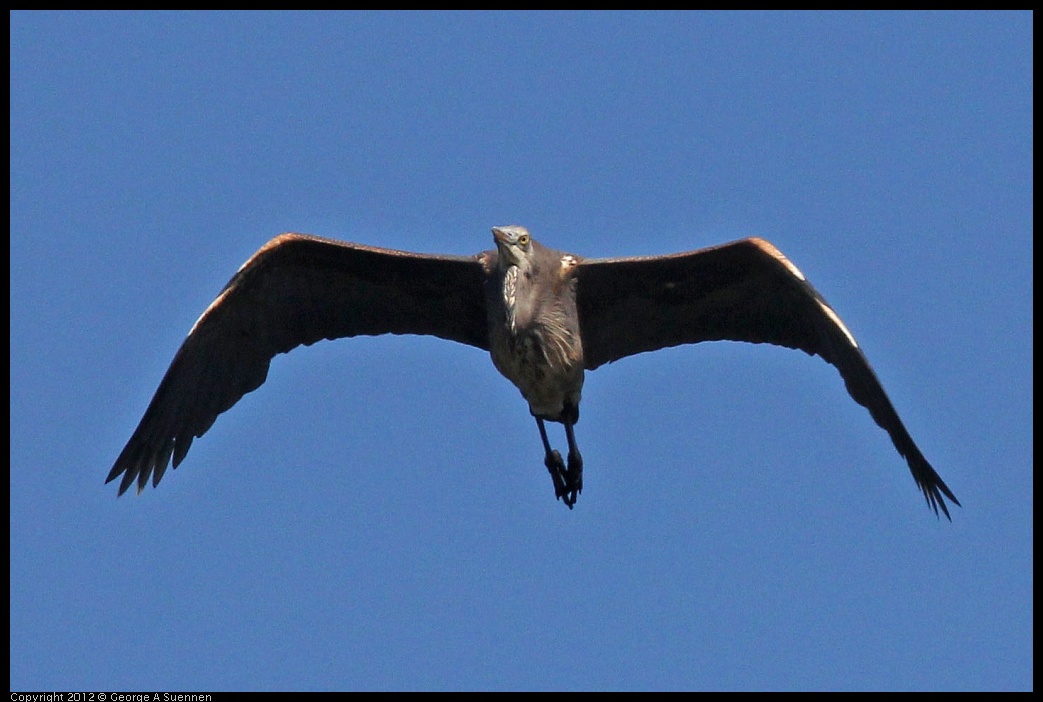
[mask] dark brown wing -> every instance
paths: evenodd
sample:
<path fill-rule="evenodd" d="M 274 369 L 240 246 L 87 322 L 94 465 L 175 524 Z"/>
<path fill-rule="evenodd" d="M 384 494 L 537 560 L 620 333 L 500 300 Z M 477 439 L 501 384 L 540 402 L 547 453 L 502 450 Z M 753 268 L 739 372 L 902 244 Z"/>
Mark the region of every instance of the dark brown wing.
<path fill-rule="evenodd" d="M 775 344 L 816 354 L 838 368 L 852 398 L 868 409 L 876 423 L 888 432 L 899 453 L 905 457 L 916 482 L 934 511 L 950 516 L 942 495 L 959 506 L 959 502 L 915 445 L 850 331 L 802 273 L 767 241 L 751 238 L 707 249 L 659 257 L 583 260 L 577 270 L 577 296 L 586 366 L 589 370 L 622 357 L 675 345 L 720 340 Z"/>
<path fill-rule="evenodd" d="M 219 415 L 265 381 L 271 359 L 302 344 L 309 345 L 323 339 L 392 333 L 432 335 L 488 350 L 483 268 L 475 257 L 433 256 L 370 247 L 300 234 L 283 234 L 267 243 L 245 263 L 198 320 L 174 358 L 144 416 L 108 475 L 107 483 L 122 475 L 120 494 L 136 481 L 140 493 L 151 475 L 154 486 L 160 481 L 172 456 L 175 469 L 187 453 L 194 437 L 202 437 Z"/>

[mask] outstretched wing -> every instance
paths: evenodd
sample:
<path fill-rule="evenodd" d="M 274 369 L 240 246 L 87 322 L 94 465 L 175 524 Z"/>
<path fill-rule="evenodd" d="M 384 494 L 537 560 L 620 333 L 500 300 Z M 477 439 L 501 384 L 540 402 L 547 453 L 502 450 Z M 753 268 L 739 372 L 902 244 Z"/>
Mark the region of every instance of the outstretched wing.
<path fill-rule="evenodd" d="M 194 438 L 204 435 L 219 415 L 265 381 L 271 359 L 277 354 L 324 339 L 392 333 L 432 335 L 488 350 L 483 268 L 475 257 L 435 256 L 383 249 L 293 233 L 277 236 L 255 253 L 240 269 L 194 325 L 171 364 L 135 432 L 115 462 L 106 483 L 122 475 L 119 495 L 136 481 L 139 493 L 151 478 L 158 485 L 172 456 L 175 469 L 186 455 Z"/>
<path fill-rule="evenodd" d="M 868 409 L 876 423 L 888 432 L 899 453 L 905 458 L 918 485 L 936 514 L 939 508 L 949 517 L 943 495 L 956 504 L 960 504 L 914 443 L 851 332 L 800 271 L 768 241 L 752 238 L 710 248 L 667 256 L 582 260 L 577 269 L 577 298 L 586 366 L 589 370 L 627 356 L 670 346 L 716 340 L 726 340 L 779 345 L 819 355 L 838 369 L 852 398 Z"/>

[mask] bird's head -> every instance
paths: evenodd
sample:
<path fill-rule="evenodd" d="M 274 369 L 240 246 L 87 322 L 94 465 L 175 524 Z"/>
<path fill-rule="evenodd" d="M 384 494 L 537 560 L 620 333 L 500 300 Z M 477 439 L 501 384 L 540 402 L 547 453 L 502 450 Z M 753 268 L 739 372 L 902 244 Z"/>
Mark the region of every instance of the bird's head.
<path fill-rule="evenodd" d="M 526 228 L 518 225 L 492 227 L 492 232 L 503 263 L 507 265 L 520 265 L 532 256 L 533 242 L 531 236 Z"/>

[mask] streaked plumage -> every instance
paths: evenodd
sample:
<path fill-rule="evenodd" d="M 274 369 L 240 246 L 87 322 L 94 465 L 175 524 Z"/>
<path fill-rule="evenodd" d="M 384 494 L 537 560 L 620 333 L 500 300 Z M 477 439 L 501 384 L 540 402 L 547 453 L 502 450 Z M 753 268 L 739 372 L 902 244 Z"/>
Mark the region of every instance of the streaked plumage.
<path fill-rule="evenodd" d="M 584 372 L 627 356 L 676 345 L 716 340 L 768 343 L 819 355 L 838 369 L 851 396 L 887 431 L 932 509 L 950 516 L 944 498 L 960 505 L 911 438 L 850 331 L 799 270 L 768 242 L 754 238 L 669 256 L 588 259 L 542 247 L 520 226 L 493 228 L 497 248 L 471 257 L 426 255 L 383 249 L 299 234 L 281 234 L 262 247 L 240 269 L 195 324 L 174 359 L 139 424 L 108 475 L 107 482 L 122 476 L 119 491 L 160 481 L 171 459 L 175 468 L 182 462 L 194 438 L 202 436 L 220 414 L 263 383 L 273 356 L 324 339 L 392 333 L 432 335 L 490 351 L 496 367 L 520 389 L 538 423 L 556 493 L 571 508 L 582 485 L 580 459 L 574 436 Z M 568 468 L 548 443 L 543 420 L 563 422 L 569 442 Z"/>

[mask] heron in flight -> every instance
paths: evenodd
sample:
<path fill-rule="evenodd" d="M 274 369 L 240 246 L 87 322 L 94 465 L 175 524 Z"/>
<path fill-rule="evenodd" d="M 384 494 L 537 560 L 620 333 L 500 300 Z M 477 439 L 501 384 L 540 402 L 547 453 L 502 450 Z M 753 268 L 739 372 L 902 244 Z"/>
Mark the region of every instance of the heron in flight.
<path fill-rule="evenodd" d="M 756 237 L 689 252 L 660 256 L 591 259 L 550 249 L 537 242 L 523 226 L 493 227 L 495 249 L 470 256 L 427 255 L 372 247 L 296 233 L 278 235 L 250 257 L 196 322 L 174 358 L 138 426 L 114 464 L 106 483 L 120 477 L 119 495 L 136 483 L 139 494 L 150 480 L 157 486 L 171 461 L 175 469 L 185 457 L 194 439 L 206 433 L 218 416 L 265 381 L 272 357 L 320 340 L 391 333 L 431 335 L 488 350 L 497 369 L 521 391 L 536 422 L 556 497 L 572 509 L 583 486 L 583 461 L 575 438 L 584 372 L 631 355 L 683 344 L 720 340 L 775 344 L 820 356 L 838 369 L 850 394 L 889 435 L 931 508 L 951 519 L 945 500 L 960 504 L 911 438 L 850 330 L 794 264 L 770 243 Z M 545 422 L 563 423 L 567 442 L 567 458 L 551 447 Z"/>

